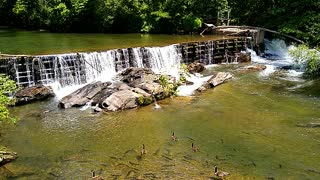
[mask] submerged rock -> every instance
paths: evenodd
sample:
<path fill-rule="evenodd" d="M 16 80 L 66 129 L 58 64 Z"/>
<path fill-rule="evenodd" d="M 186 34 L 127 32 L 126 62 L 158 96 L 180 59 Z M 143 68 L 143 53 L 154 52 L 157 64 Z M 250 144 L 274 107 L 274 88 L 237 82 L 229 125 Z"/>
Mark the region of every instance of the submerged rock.
<path fill-rule="evenodd" d="M 2 150 L 0 150 L 0 167 L 8 163 L 9 163 L 18 158 L 17 153 L 15 152 L 9 151 L 5 149 L 2 148 Z"/>
<path fill-rule="evenodd" d="M 199 62 L 200 61 L 196 61 L 188 65 L 187 70 L 188 68 L 189 73 L 199 73 L 205 70 L 206 69 L 204 64 Z"/>
<path fill-rule="evenodd" d="M 313 128 L 320 128 L 320 122 L 310 122 L 312 123 L 302 124 L 297 124 L 298 127 Z"/>
<path fill-rule="evenodd" d="M 38 85 L 37 86 L 27 87 L 22 89 L 17 92 L 14 96 L 16 99 L 16 105 L 20 105 L 25 104 L 38 100 L 43 100 L 54 96 L 54 93 L 51 87 L 50 86 Z"/>
<path fill-rule="evenodd" d="M 265 65 L 259 64 L 255 64 L 257 65 L 252 65 L 246 66 L 238 70 L 247 72 L 250 71 L 261 71 L 266 69 L 267 67 Z"/>

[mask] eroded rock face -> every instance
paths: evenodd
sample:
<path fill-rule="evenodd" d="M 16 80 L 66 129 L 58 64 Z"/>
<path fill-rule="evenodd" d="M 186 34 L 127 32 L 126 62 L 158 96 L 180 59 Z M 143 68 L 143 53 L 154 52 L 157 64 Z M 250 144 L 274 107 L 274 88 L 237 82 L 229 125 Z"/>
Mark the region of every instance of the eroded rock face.
<path fill-rule="evenodd" d="M 48 86 L 40 85 L 36 85 L 38 86 L 27 87 L 20 90 L 16 93 L 14 97 L 16 98 L 16 105 L 20 105 L 25 104 L 38 100 L 43 100 L 54 96 L 54 94 L 52 88 Z"/>
<path fill-rule="evenodd" d="M 87 103 L 92 99 L 99 93 L 110 85 L 112 83 L 108 82 L 103 83 L 101 82 L 96 82 L 87 85 L 79 89 L 67 96 L 63 98 L 62 99 L 59 104 L 59 107 L 64 108 L 76 107 L 85 105 Z"/>
<path fill-rule="evenodd" d="M 199 73 L 205 70 L 206 69 L 204 64 L 201 63 L 197 61 L 194 62 L 188 65 L 187 70 L 188 68 L 189 73 Z"/>

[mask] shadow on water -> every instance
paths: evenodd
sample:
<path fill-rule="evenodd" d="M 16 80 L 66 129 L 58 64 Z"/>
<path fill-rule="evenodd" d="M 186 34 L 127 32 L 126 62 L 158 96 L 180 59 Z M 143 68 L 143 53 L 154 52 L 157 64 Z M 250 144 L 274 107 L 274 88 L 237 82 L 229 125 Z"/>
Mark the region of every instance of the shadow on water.
<path fill-rule="evenodd" d="M 19 158 L 14 162 L 6 166 L 8 171 L 0 170 L 1 175 L 13 179 L 40 179 L 87 179 L 91 177 L 91 169 L 106 179 L 220 179 L 214 175 L 214 165 L 230 173 L 229 179 L 320 179 L 319 168 L 320 128 L 311 128 L 297 127 L 297 123 L 306 122 L 320 118 L 320 106 L 319 99 L 305 96 L 302 89 L 293 91 L 282 85 L 282 81 L 272 78 L 268 80 L 258 78 L 257 74 L 241 75 L 235 80 L 192 98 L 179 97 L 158 102 L 162 109 L 154 112 L 152 105 L 136 109 L 120 112 L 104 114 L 91 114 L 91 110 L 83 111 L 75 108 L 64 110 L 57 109 L 57 101 L 40 102 L 11 109 L 12 113 L 21 119 L 16 126 L 1 124 L 1 143 L 18 152 Z M 199 147 L 200 151 L 193 152 L 191 143 Z M 145 144 L 146 154 L 141 155 L 142 144 Z M 172 132 L 178 137 L 178 141 L 172 141 Z M 51 112 L 44 113 L 47 109 Z"/>

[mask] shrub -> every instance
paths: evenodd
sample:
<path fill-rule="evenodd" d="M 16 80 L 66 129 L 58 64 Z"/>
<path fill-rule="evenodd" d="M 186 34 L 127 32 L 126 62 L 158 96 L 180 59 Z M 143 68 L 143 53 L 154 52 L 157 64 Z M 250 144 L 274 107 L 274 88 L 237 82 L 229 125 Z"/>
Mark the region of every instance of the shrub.
<path fill-rule="evenodd" d="M 0 74 L 0 121 L 7 120 L 9 120 L 13 122 L 14 124 L 16 121 L 16 119 L 9 116 L 9 112 L 7 108 L 8 105 L 14 105 L 15 101 L 15 99 L 14 98 L 10 98 L 9 95 L 16 91 L 17 88 L 15 82 L 11 80 L 6 76 L 5 76 L 2 74 Z"/>

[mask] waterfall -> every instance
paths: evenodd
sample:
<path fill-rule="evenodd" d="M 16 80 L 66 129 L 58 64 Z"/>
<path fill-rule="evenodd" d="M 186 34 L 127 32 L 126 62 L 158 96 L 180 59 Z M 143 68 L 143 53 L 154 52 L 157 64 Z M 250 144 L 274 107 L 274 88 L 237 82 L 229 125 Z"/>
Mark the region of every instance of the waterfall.
<path fill-rule="evenodd" d="M 31 86 L 37 83 L 51 86 L 59 99 L 69 94 L 88 83 L 99 81 L 105 82 L 108 81 L 112 81 L 117 74 L 123 70 L 131 66 L 136 67 L 151 68 L 156 73 L 164 73 L 178 77 L 182 55 L 177 45 L 169 45 L 171 46 L 159 47 L 135 48 L 110 50 L 102 52 L 76 53 L 35 56 L 30 59 L 22 59 L 21 62 L 15 59 L 13 66 L 17 83 L 23 85 Z"/>
<path fill-rule="evenodd" d="M 219 62 L 222 57 L 223 48 L 217 46 L 225 43 L 224 40 L 219 42 L 213 41 L 184 43 L 179 45 L 175 44 L 162 47 L 140 47 L 108 50 L 101 52 L 75 53 L 48 55 L 43 55 L 27 57 L 20 57 L 10 58 L 4 63 L 0 63 L 0 71 L 9 75 L 14 78 L 19 85 L 30 86 L 37 84 L 51 85 L 58 98 L 60 98 L 91 82 L 100 81 L 104 82 L 109 81 L 113 81 L 114 77 L 120 72 L 129 67 L 135 67 L 150 68 L 156 73 L 161 73 L 179 77 L 180 63 L 190 63 L 196 60 L 199 60 L 207 65 Z M 239 39 L 242 43 L 244 48 L 245 39 Z M 240 48 L 237 45 L 236 49 Z M 217 52 L 220 55 L 216 56 Z"/>
<path fill-rule="evenodd" d="M 143 55 L 141 51 L 141 50 L 140 46 L 139 48 L 134 48 L 132 49 L 133 53 L 133 65 L 136 67 L 144 67 L 143 62 Z"/>
<path fill-rule="evenodd" d="M 171 46 L 161 47 L 155 47 L 145 48 L 147 56 L 148 61 L 149 59 L 150 68 L 156 73 L 163 73 L 171 75 L 177 77 L 179 76 L 179 72 L 181 60 L 181 56 L 176 45 L 169 45 Z"/>

